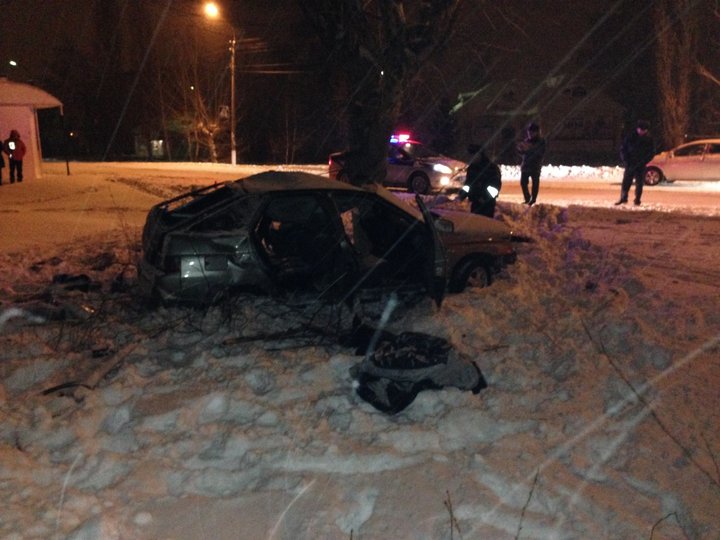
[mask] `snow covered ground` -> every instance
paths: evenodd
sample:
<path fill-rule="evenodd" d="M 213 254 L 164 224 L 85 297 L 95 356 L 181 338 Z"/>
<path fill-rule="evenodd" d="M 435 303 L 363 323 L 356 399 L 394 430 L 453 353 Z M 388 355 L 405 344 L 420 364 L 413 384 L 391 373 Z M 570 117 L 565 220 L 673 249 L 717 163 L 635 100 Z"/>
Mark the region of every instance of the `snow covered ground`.
<path fill-rule="evenodd" d="M 356 396 L 349 369 L 362 359 L 336 338 L 351 322 L 347 310 L 279 305 L 267 299 L 246 297 L 211 309 L 151 308 L 138 300 L 134 287 L 139 228 L 150 205 L 189 186 L 236 177 L 263 169 L 145 164 L 72 164 L 74 176 L 64 177 L 64 164 L 47 164 L 44 178 L 1 188 L 2 236 L 13 235 L 0 258 L 0 537 L 10 539 L 544 539 L 720 539 L 720 279 L 720 219 L 672 212 L 539 204 L 529 210 L 513 202 L 500 203 L 500 218 L 535 241 L 519 245 L 519 259 L 488 288 L 448 296 L 439 309 L 429 299 L 410 306 L 365 306 L 365 321 L 377 324 L 379 309 L 389 309 L 388 331 L 416 331 L 448 339 L 456 351 L 477 361 L 490 386 L 478 394 L 452 389 L 424 391 L 405 411 L 389 417 Z M 618 170 L 582 168 L 573 174 L 590 182 Z"/>

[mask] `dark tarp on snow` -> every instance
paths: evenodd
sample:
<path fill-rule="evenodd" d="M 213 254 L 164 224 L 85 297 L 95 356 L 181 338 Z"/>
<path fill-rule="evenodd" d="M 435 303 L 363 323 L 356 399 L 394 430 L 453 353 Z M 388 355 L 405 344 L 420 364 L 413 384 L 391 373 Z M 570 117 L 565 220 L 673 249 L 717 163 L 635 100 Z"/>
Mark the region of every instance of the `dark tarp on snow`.
<path fill-rule="evenodd" d="M 345 344 L 357 347 L 356 354 L 365 354 L 364 359 L 349 370 L 357 384 L 356 391 L 360 397 L 382 412 L 393 414 L 400 412 L 413 402 L 418 393 L 423 390 L 453 387 L 478 393 L 488 385 L 476 363 L 457 353 L 445 339 L 415 332 L 404 332 L 396 335 L 385 331 L 377 331 L 369 327 L 363 326 L 356 329 Z"/>

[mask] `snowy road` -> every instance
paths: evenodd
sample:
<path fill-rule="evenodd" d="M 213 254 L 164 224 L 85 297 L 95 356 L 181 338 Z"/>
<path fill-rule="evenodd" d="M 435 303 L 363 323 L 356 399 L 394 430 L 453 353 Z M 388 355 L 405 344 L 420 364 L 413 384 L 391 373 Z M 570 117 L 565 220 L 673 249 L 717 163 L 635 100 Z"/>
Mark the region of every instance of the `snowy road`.
<path fill-rule="evenodd" d="M 89 233 L 141 227 L 151 205 L 190 188 L 242 177 L 268 169 L 299 169 L 318 174 L 326 174 L 326 165 L 273 166 L 179 163 L 70 163 L 68 176 L 65 163 L 44 162 L 42 178 L 12 185 L 3 184 L 0 199 L 0 250 L 14 252 L 32 246 L 52 246 L 63 241 L 71 241 Z M 561 206 L 577 205 L 610 208 L 618 198 L 622 170 L 616 167 L 559 167 L 547 166 L 543 169 L 539 203 Z M 679 182 L 674 184 L 646 187 L 642 208 L 625 207 L 633 211 L 644 210 L 677 211 L 691 214 L 720 215 L 720 182 Z M 518 203 L 522 201 L 517 168 L 503 168 L 504 183 L 499 202 Z"/>
<path fill-rule="evenodd" d="M 645 187 L 642 199 L 642 209 L 668 210 L 711 215 L 720 215 L 720 182 L 675 182 L 677 183 Z M 581 179 L 541 179 L 539 202 L 561 206 L 578 205 L 606 207 L 611 206 L 619 199 L 620 189 L 620 179 L 607 180 L 595 178 Z M 508 178 L 503 185 L 502 201 L 521 202 L 522 198 L 519 182 Z M 632 199 L 634 187 L 630 194 Z"/>
<path fill-rule="evenodd" d="M 717 193 L 708 185 L 649 188 L 643 207 L 614 208 L 619 180 L 602 170 L 544 182 L 540 205 L 521 207 L 517 182 L 507 176 L 498 218 L 535 240 L 518 245 L 518 261 L 490 287 L 447 296 L 441 308 L 428 301 L 395 309 L 388 321 L 388 330 L 420 332 L 447 339 L 458 353 L 476 359 L 490 385 L 478 395 L 451 389 L 422 392 L 406 411 L 388 418 L 356 396 L 349 370 L 362 357 L 326 337 L 327 331 L 351 320 L 334 311 L 303 310 L 252 297 L 206 311 L 177 308 L 147 309 L 132 294 L 138 230 L 150 204 L 192 186 L 254 173 L 252 167 L 154 164 L 71 164 L 73 176 L 65 176 L 63 163 L 42 179 L 0 189 L 0 409 L 0 500 L 4 500 L 0 536 L 11 540 L 80 539 L 196 540 L 202 538 L 264 540 L 465 538 L 470 539 L 682 538 L 719 539 L 720 372 L 717 361 L 720 344 L 720 222 Z M 94 285 L 85 291 L 55 283 L 55 277 L 86 274 Z M 690 210 L 713 215 L 691 215 L 682 207 L 697 198 L 715 205 Z"/>

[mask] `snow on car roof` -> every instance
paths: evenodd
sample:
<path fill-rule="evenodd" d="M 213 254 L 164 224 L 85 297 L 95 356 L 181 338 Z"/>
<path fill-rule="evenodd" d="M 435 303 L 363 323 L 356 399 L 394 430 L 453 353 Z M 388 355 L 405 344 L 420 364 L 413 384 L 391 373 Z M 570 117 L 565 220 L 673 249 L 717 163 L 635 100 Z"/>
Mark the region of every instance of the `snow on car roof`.
<path fill-rule="evenodd" d="M 712 143 L 716 144 L 720 143 L 720 138 L 709 138 L 705 139 L 698 139 L 686 142 L 676 146 L 675 148 L 677 148 L 693 144 L 703 144 Z"/>
<path fill-rule="evenodd" d="M 241 188 L 248 193 L 253 193 L 271 191 L 319 189 L 352 190 L 357 190 L 358 188 L 349 184 L 340 182 L 321 176 L 309 173 L 298 171 L 278 171 L 272 170 L 253 175 L 233 182 L 233 184 Z"/>
<path fill-rule="evenodd" d="M 422 215 L 416 208 L 404 201 L 382 186 L 375 184 L 370 184 L 360 187 L 330 179 L 319 175 L 298 171 L 277 171 L 273 170 L 256 174 L 234 181 L 230 185 L 237 189 L 241 189 L 248 193 L 260 193 L 269 191 L 318 190 L 340 190 L 374 192 L 391 204 L 400 207 L 417 219 L 422 220 Z"/>

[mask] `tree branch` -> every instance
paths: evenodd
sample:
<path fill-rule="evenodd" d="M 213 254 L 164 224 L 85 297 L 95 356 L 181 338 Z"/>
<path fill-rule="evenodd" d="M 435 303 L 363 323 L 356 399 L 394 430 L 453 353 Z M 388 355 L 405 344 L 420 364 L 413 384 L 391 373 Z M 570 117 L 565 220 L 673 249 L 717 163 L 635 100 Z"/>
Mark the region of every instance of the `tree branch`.
<path fill-rule="evenodd" d="M 720 86 L 720 79 L 714 75 L 711 71 L 702 64 L 697 64 L 697 72 L 702 76 L 708 79 L 716 85 Z"/>

